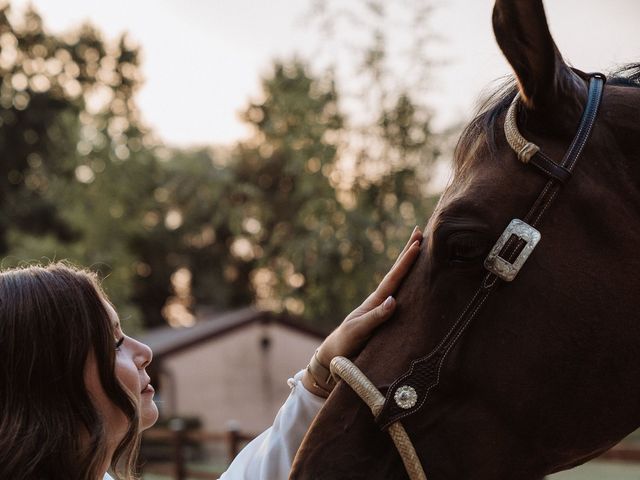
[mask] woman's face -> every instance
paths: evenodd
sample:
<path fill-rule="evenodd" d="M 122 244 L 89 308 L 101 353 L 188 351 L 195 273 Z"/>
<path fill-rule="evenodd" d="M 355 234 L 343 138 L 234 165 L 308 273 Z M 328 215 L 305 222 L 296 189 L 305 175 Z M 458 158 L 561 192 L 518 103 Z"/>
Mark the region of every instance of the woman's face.
<path fill-rule="evenodd" d="M 123 388 L 128 391 L 135 398 L 140 410 L 140 428 L 144 430 L 152 426 L 158 418 L 158 409 L 153 401 L 154 389 L 149 383 L 150 379 L 145 370 L 152 359 L 152 351 L 148 346 L 130 337 L 124 335 L 115 309 L 106 301 L 105 306 L 114 325 L 115 338 L 114 345 L 116 349 L 115 374 Z M 119 441 L 126 432 L 128 427 L 128 420 L 124 413 L 109 400 L 100 382 L 95 356 L 90 354 L 85 371 L 85 383 L 88 391 L 98 410 L 105 418 L 109 435 L 115 440 Z"/>

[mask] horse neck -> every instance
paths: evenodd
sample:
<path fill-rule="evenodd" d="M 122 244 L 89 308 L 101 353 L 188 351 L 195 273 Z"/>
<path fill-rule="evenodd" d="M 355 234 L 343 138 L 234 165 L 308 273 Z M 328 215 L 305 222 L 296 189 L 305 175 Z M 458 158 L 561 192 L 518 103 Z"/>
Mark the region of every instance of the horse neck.
<path fill-rule="evenodd" d="M 598 123 L 601 125 L 599 143 L 598 160 L 605 168 L 601 170 L 601 174 L 605 176 L 604 181 L 622 183 L 623 200 L 640 205 L 640 151 L 640 98 L 640 87 L 626 87 L 613 85 L 606 88 Z"/>

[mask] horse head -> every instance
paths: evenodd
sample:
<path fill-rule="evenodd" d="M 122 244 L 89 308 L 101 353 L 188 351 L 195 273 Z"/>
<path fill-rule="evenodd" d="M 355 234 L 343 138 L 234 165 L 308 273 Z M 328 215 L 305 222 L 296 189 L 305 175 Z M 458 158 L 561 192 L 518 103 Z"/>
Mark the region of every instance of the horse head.
<path fill-rule="evenodd" d="M 484 300 L 473 300 L 488 278 L 484 260 L 512 218 L 525 216 L 551 180 L 542 170 L 520 160 L 504 135 L 507 110 L 518 93 L 513 120 L 524 137 L 557 162 L 562 159 L 576 134 L 589 93 L 589 76 L 565 64 L 550 34 L 541 0 L 496 0 L 492 22 L 498 43 L 514 71 L 516 81 L 495 96 L 463 132 L 455 153 L 453 177 L 428 222 L 418 260 L 397 295 L 398 306 L 394 318 L 378 330 L 354 362 L 392 403 L 398 377 L 408 374 L 415 359 L 428 358 L 454 332 L 457 337 L 437 367 L 437 385 L 418 391 L 417 406 L 400 417 L 430 480 L 455 479 L 496 480 L 533 479 L 580 464 L 602 453 L 640 425 L 640 326 L 636 306 L 640 284 L 640 140 L 640 94 L 638 69 L 608 79 L 594 126 L 568 182 L 551 181 L 558 192 L 544 208 L 544 216 L 536 226 L 543 236 L 513 282 L 500 281 Z M 339 383 L 312 425 L 296 457 L 290 479 L 406 479 L 405 469 L 384 427 L 344 381 Z M 462 331 L 458 326 L 470 304 L 477 312 Z M 588 31 L 584 48 L 589 48 Z"/>

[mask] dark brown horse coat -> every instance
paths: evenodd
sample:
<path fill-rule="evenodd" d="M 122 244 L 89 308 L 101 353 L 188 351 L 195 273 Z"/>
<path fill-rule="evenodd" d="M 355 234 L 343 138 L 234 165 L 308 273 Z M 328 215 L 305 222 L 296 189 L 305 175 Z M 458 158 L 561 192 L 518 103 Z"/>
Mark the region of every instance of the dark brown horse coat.
<path fill-rule="evenodd" d="M 577 465 L 603 452 L 640 425 L 640 255 L 640 94 L 638 69 L 631 69 L 625 78 L 609 78 L 594 131 L 572 176 L 540 225 L 542 239 L 515 281 L 498 287 L 446 361 L 440 384 L 420 411 L 402 421 L 420 456 L 429 480 L 536 480 L 547 474 Z M 397 297 L 396 317 L 378 331 L 355 362 L 383 392 L 412 362 L 430 352 L 448 331 L 484 276 L 483 259 L 511 219 L 524 216 L 547 180 L 534 169 L 518 161 L 503 135 L 504 112 L 517 90 L 513 88 L 495 100 L 465 131 L 456 152 L 455 176 L 427 225 L 421 255 Z M 524 136 L 542 147 L 553 159 L 561 159 L 575 133 L 586 98 L 587 76 L 566 66 L 551 37 L 540 0 L 497 0 L 493 20 L 497 41 L 514 70 L 525 107 L 517 121 Z M 385 431 L 378 430 L 370 411 L 344 383 L 340 383 L 314 422 L 297 455 L 291 475 L 292 479 L 406 479 L 401 461 Z"/>

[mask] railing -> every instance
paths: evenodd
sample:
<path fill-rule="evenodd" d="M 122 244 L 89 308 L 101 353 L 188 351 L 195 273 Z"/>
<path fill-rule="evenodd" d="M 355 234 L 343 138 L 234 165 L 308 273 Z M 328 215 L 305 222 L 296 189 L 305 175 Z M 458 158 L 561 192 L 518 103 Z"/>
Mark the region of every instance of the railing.
<path fill-rule="evenodd" d="M 186 430 L 183 422 L 179 420 L 170 421 L 169 428 L 153 428 L 143 433 L 143 443 L 148 442 L 160 443 L 171 447 L 172 453 L 172 461 L 160 463 L 150 462 L 141 467 L 142 473 L 153 473 L 159 475 L 168 476 L 176 480 L 198 479 L 209 480 L 215 480 L 221 475 L 223 471 L 199 471 L 188 467 L 185 451 L 188 446 L 196 444 L 201 446 L 212 443 L 225 445 L 227 465 L 233 460 L 240 450 L 243 444 L 254 439 L 255 435 L 233 429 L 223 432 L 209 432 L 197 430 Z"/>

